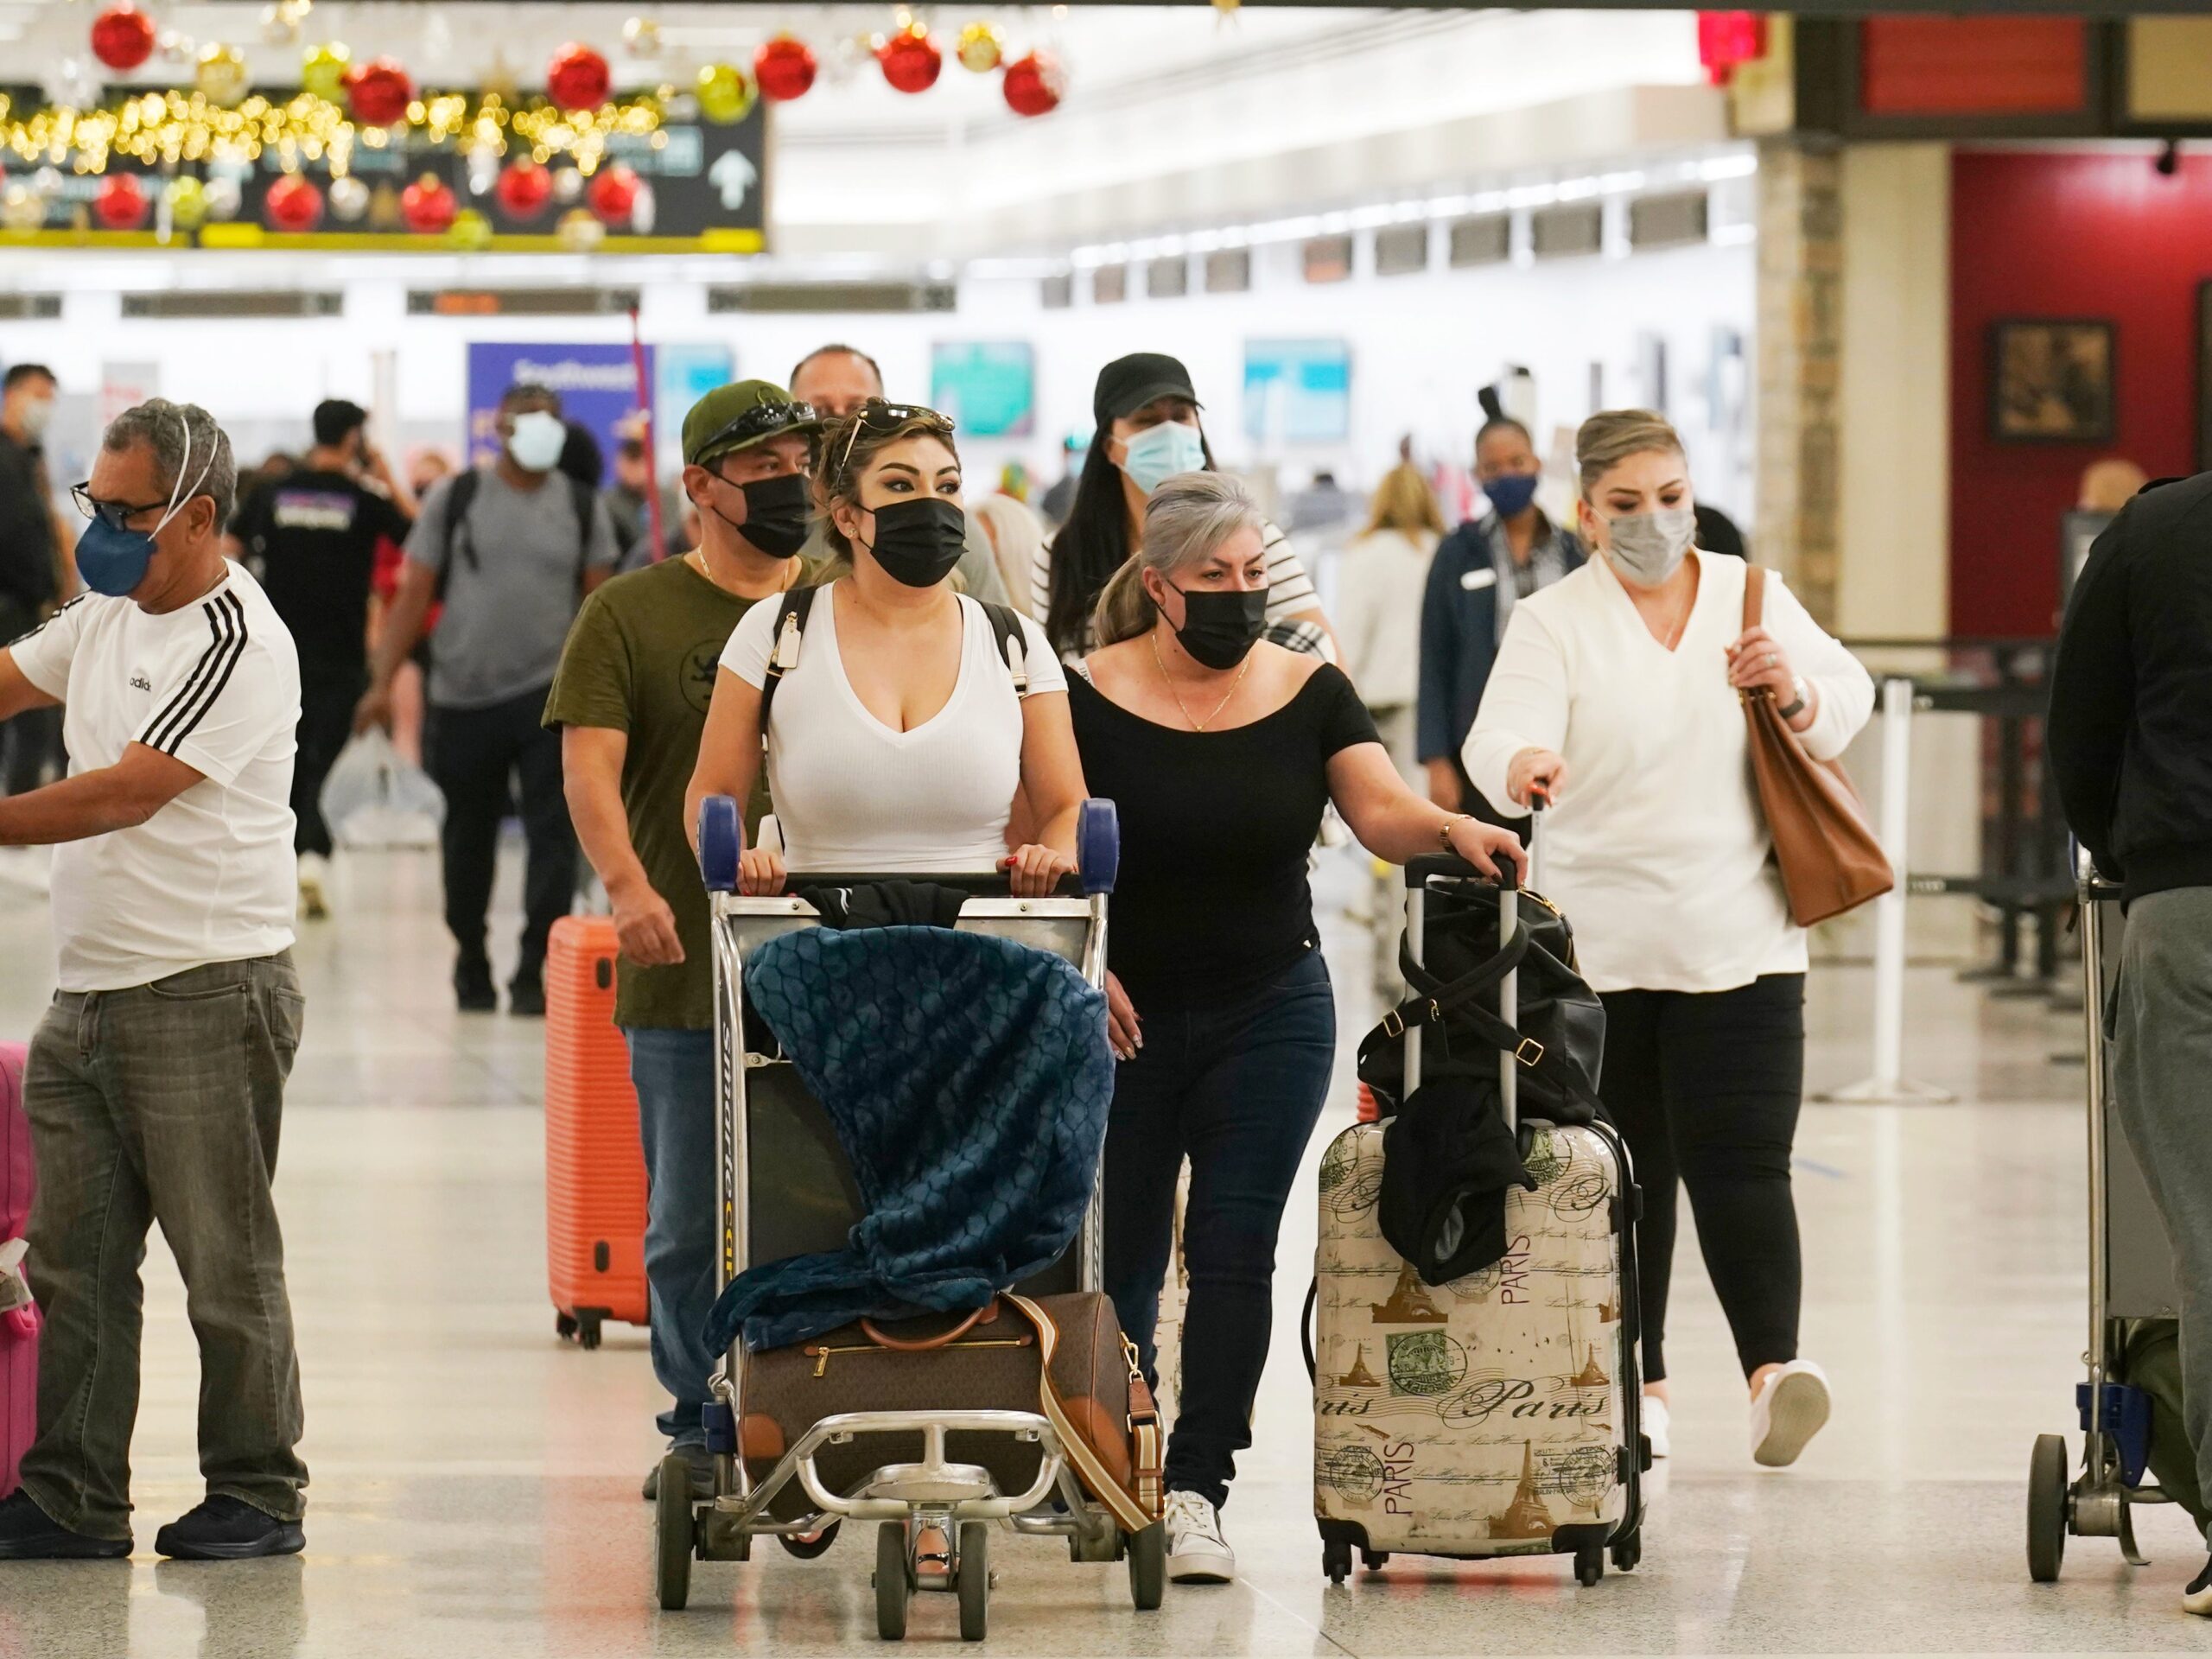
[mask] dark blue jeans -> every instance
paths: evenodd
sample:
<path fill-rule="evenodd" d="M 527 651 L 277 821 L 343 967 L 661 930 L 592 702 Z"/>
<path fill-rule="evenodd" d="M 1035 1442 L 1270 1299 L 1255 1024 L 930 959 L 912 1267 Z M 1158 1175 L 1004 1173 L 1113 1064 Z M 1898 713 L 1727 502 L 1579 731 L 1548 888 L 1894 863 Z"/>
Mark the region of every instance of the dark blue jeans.
<path fill-rule="evenodd" d="M 1273 1274 L 1281 1217 L 1328 1090 L 1335 1049 L 1335 1004 L 1326 966 L 1316 950 L 1271 983 L 1217 1006 L 1138 1006 L 1145 1046 L 1120 1066 L 1105 1151 L 1104 1280 L 1124 1331 L 1138 1345 L 1147 1376 L 1154 1376 L 1160 1289 L 1171 1257 L 1174 1196 L 1183 1160 L 1192 1166 L 1184 1241 L 1190 1294 L 1184 1329 L 1179 1408 L 1166 1455 L 1166 1485 L 1224 1503 L 1236 1452 L 1250 1445 L 1250 1418 L 1271 1338 Z"/>
<path fill-rule="evenodd" d="M 624 1030 L 630 1052 L 649 1189 L 645 1260 L 648 1277 L 651 1351 L 657 1376 L 676 1403 L 657 1419 L 660 1431 L 674 1443 L 703 1441 L 702 1414 L 717 1355 L 703 1341 L 703 1329 L 716 1294 L 715 1193 L 716 1154 L 714 1039 L 710 1030 L 632 1028 Z"/>

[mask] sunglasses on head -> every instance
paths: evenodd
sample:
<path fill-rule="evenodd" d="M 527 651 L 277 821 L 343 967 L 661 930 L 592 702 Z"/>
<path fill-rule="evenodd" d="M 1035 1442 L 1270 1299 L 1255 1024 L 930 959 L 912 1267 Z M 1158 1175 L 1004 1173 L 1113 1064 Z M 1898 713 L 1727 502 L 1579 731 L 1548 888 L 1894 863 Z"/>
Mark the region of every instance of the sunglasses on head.
<path fill-rule="evenodd" d="M 956 429 L 952 418 L 925 406 L 892 404 L 871 397 L 855 412 L 847 447 L 837 466 L 841 474 L 849 464 L 858 437 L 863 429 L 877 432 L 891 431 L 908 423 L 923 423 L 938 435 L 950 437 Z"/>
<path fill-rule="evenodd" d="M 698 445 L 697 453 L 705 454 L 717 448 L 736 446 L 794 427 L 817 423 L 819 417 L 812 404 L 801 401 L 760 403 L 746 410 Z"/>

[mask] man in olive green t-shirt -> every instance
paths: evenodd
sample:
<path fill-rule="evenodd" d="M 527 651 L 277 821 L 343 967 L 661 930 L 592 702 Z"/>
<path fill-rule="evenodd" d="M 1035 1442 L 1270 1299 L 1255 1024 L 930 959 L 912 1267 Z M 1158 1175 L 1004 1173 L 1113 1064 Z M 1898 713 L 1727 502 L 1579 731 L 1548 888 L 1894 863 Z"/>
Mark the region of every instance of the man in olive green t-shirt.
<path fill-rule="evenodd" d="M 687 837 L 683 812 L 724 645 L 744 612 L 804 581 L 812 410 L 768 382 L 744 381 L 707 393 L 684 418 L 683 485 L 702 524 L 700 548 L 609 581 L 588 600 L 571 630 L 543 720 L 561 731 L 565 795 L 580 842 L 607 889 L 620 941 L 615 1017 L 629 1047 L 650 1190 L 645 1252 L 654 1369 L 676 1404 L 658 1420 L 671 1446 L 691 1461 L 694 1492 L 709 1496 L 712 1479 L 701 1420 L 715 1358 L 701 1334 L 715 1294 L 714 1067 L 709 905 Z M 754 825 L 765 806 L 765 782 L 747 811 Z"/>

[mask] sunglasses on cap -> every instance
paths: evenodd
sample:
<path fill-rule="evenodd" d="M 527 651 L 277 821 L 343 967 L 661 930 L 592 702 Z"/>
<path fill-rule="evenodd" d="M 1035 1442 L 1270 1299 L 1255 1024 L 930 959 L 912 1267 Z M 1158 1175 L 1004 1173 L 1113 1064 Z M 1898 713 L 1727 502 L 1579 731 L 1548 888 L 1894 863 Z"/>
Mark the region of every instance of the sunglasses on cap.
<path fill-rule="evenodd" d="M 848 465 L 862 429 L 883 433 L 912 423 L 924 423 L 933 433 L 950 438 L 957 429 L 953 419 L 926 406 L 891 404 L 877 398 L 870 398 L 855 412 L 846 448 L 837 465 L 841 474 Z"/>
<path fill-rule="evenodd" d="M 785 402 L 764 402 L 749 408 L 698 445 L 696 453 L 703 455 L 721 448 L 734 448 L 795 426 L 816 423 L 819 418 L 812 404 L 797 400 Z"/>

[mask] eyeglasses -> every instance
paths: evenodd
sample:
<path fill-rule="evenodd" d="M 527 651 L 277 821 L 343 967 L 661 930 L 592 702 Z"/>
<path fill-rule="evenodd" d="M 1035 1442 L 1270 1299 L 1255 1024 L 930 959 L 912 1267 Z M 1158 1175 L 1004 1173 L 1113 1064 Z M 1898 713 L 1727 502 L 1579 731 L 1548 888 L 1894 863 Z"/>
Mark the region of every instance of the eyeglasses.
<path fill-rule="evenodd" d="M 837 465 L 840 474 L 849 464 L 852 453 L 862 429 L 878 432 L 890 431 L 909 423 L 922 423 L 936 434 L 949 438 L 957 430 L 953 419 L 926 406 L 891 404 L 877 398 L 870 398 L 855 412 L 845 453 Z"/>
<path fill-rule="evenodd" d="M 96 498 L 90 493 L 89 480 L 71 486 L 71 496 L 80 512 L 86 519 L 97 518 L 112 530 L 128 529 L 127 520 L 134 516 L 166 508 L 168 504 L 166 500 L 136 505 Z"/>
<path fill-rule="evenodd" d="M 734 447 L 792 427 L 818 423 L 819 417 L 813 405 L 803 401 L 765 402 L 753 405 L 698 445 L 695 453 L 704 454 L 719 447 Z"/>

